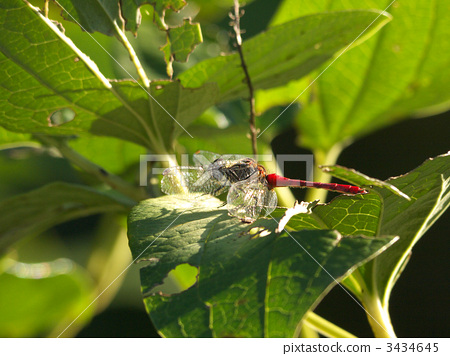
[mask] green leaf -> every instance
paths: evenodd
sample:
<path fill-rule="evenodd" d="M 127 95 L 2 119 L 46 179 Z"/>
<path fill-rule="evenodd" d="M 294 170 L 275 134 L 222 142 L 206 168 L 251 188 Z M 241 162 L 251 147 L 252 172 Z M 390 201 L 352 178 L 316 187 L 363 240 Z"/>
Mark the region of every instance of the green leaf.
<path fill-rule="evenodd" d="M 142 147 L 132 143 L 110 137 L 101 137 L 87 136 L 88 137 L 83 136 L 68 141 L 69 146 L 88 159 L 92 162 L 100 166 L 110 173 L 119 174 L 121 173 L 132 165 L 138 163 L 140 155 L 146 154 L 146 150 Z"/>
<path fill-rule="evenodd" d="M 14 143 L 27 142 L 31 141 L 31 135 L 27 134 L 24 134 L 16 133 L 6 130 L 2 127 L 0 125 L 0 145 L 5 145 Z M 4 148 L 0 146 L 0 150 Z"/>
<path fill-rule="evenodd" d="M 342 195 L 334 199 L 330 204 L 317 206 L 311 215 L 293 215 L 287 226 L 294 229 L 308 228 L 324 228 L 335 229 L 344 234 L 363 234 L 367 236 L 378 236 L 389 235 L 400 236 L 399 242 L 393 247 L 360 269 L 364 282 L 369 293 L 376 294 L 381 298 L 383 305 L 387 305 L 390 293 L 399 274 L 404 266 L 413 246 L 427 230 L 448 207 L 450 203 L 449 185 L 450 167 L 450 153 L 429 160 L 414 170 L 407 174 L 382 182 L 359 173 L 339 166 L 325 167 L 327 172 L 338 178 L 346 180 L 354 184 L 365 185 L 373 185 L 375 192 L 360 196 L 346 196 Z M 405 199 L 406 195 L 411 199 Z"/>
<path fill-rule="evenodd" d="M 166 196 L 141 202 L 130 214 L 128 222 L 130 245 L 134 258 L 147 264 L 141 271 L 141 284 L 147 310 L 154 324 L 163 336 L 207 337 L 211 336 L 226 337 L 292 337 L 300 320 L 334 284 L 366 260 L 372 258 L 393 242 L 392 238 L 371 238 L 360 236 L 342 236 L 339 232 L 326 230 L 310 231 L 294 231 L 278 235 L 273 233 L 278 223 L 271 219 L 260 219 L 252 225 L 241 223 L 238 219 L 229 217 L 221 201 L 207 196 Z M 154 287 L 163 283 L 165 276 L 179 265 L 187 264 L 198 268 L 197 284 L 186 290 L 172 295 L 151 292 Z"/>
<path fill-rule="evenodd" d="M 387 189 L 393 193 L 406 199 L 406 200 L 410 200 L 410 197 L 403 193 L 396 187 L 390 183 L 373 178 L 352 169 L 348 169 L 348 168 L 337 165 L 327 166 L 320 167 L 323 171 L 330 174 L 335 177 L 359 186 L 366 187 L 381 187 Z"/>
<path fill-rule="evenodd" d="M 126 1 L 122 1 L 121 4 L 122 15 L 126 21 L 126 29 L 132 31 L 136 35 L 138 27 L 141 22 L 141 17 L 139 8 L 145 4 L 149 4 L 153 6 L 155 12 L 154 17 L 158 16 L 159 19 L 155 18 L 155 21 L 159 21 L 164 18 L 165 12 L 166 10 L 170 9 L 177 12 L 181 10 L 186 4 L 186 0 L 130 0 Z"/>
<path fill-rule="evenodd" d="M 287 104 L 297 99 L 306 107 L 298 116 L 297 123 L 301 136 L 302 146 L 326 151 L 338 143 L 364 135 L 398 120 L 417 115 L 445 110 L 450 106 L 450 95 L 447 89 L 450 84 L 450 58 L 441 54 L 450 52 L 450 30 L 448 26 L 450 19 L 450 4 L 445 1 L 428 1 L 413 0 L 405 2 L 395 1 L 387 10 L 393 15 L 393 21 L 369 40 L 345 53 L 334 62 L 324 65 L 305 80 L 290 84 L 288 88 L 279 88 L 257 96 L 259 109 L 263 110 L 273 105 Z M 343 2 L 323 0 L 312 2 L 308 1 L 286 0 L 273 20 L 274 25 L 316 12 L 368 8 L 385 9 L 392 1 L 374 0 L 362 3 L 356 0 Z M 314 79 L 315 81 L 307 91 L 302 92 Z"/>
<path fill-rule="evenodd" d="M 382 213 L 382 200 L 378 194 L 370 193 L 368 194 L 355 196 L 341 195 L 334 199 L 329 204 L 321 205 L 317 205 L 313 210 L 313 214 L 308 215 L 304 214 L 294 215 L 287 224 L 288 228 L 296 230 L 305 229 L 334 229 L 345 235 L 353 235 L 380 236 L 378 229 L 379 220 Z"/>
<path fill-rule="evenodd" d="M 86 32 L 99 32 L 109 36 L 116 35 L 116 23 L 121 29 L 125 23 L 125 29 L 132 31 L 136 36 L 141 20 L 140 7 L 145 4 L 151 4 L 156 12 L 155 16 L 159 16 L 162 20 L 166 9 L 170 9 L 177 11 L 181 10 L 187 3 L 183 0 L 128 0 L 120 1 L 103 0 L 99 0 L 87 2 L 83 0 L 61 0 L 57 3 L 64 10 L 63 16 L 69 21 L 78 23 Z"/>
<path fill-rule="evenodd" d="M 387 180 L 392 184 L 412 198 L 410 202 L 386 190 L 380 190 L 384 203 L 384 209 L 380 226 L 379 234 L 394 234 L 400 236 L 400 240 L 390 249 L 368 264 L 362 272 L 370 293 L 376 293 L 379 297 L 383 306 L 387 306 L 391 291 L 404 266 L 413 247 L 429 228 L 450 205 L 450 153 L 426 161 L 416 169 L 405 175 Z"/>
<path fill-rule="evenodd" d="M 276 87 L 302 77 L 325 62 L 342 48 L 348 45 L 373 21 L 373 31 L 386 24 L 390 18 L 375 11 L 349 11 L 345 12 L 325 13 L 304 17 L 272 28 L 243 43 L 243 51 L 254 88 L 261 89 Z M 244 80 L 244 73 L 240 63 L 239 54 L 235 54 L 208 59 L 183 72 L 179 77 L 183 85 L 187 87 L 197 87 L 206 82 L 212 81 L 218 84 L 220 91 L 218 102 L 222 102 L 248 96 L 248 89 Z"/>
<path fill-rule="evenodd" d="M 2 287 L 0 291 L 0 337 L 38 337 L 47 336 L 56 337 L 68 325 L 83 312 L 75 325 L 81 326 L 90 320 L 94 308 L 84 309 L 92 302 L 92 282 L 88 275 L 70 260 L 66 259 L 59 259 L 42 263 L 25 263 L 8 260 L 2 262 L 9 265 L 5 272 L 0 275 L 0 283 Z"/>
<path fill-rule="evenodd" d="M 180 62 L 186 62 L 189 56 L 193 51 L 197 45 L 203 42 L 200 24 L 196 23 L 193 24 L 189 18 L 183 19 L 183 24 L 177 27 L 172 27 L 167 29 L 166 44 L 160 48 L 164 55 L 167 66 L 167 73 L 171 78 L 173 74 L 172 64 L 173 60 Z"/>
<path fill-rule="evenodd" d="M 86 132 L 120 138 L 148 147 L 158 153 L 166 153 L 174 138 L 182 132 L 184 127 L 197 117 L 204 110 L 214 103 L 216 94 L 214 83 L 198 89 L 186 89 L 177 82 L 152 82 L 149 92 L 153 98 L 137 83 L 125 81 L 111 83 L 99 72 L 94 63 L 82 53 L 47 19 L 19 0 L 8 0 L 7 7 L 0 8 L 0 29 L 4 35 L 0 37 L 0 118 L 0 125 L 8 130 L 25 133 L 43 133 L 57 135 L 82 135 Z M 54 127 L 49 120 L 52 114 L 66 108 L 71 109 L 75 114 L 74 120 Z M 18 23 L 27 23 L 27 26 L 17 26 Z"/>
<path fill-rule="evenodd" d="M 19 240 L 26 237 L 37 234 L 53 226 L 66 221 L 90 215 L 107 212 L 126 212 L 130 206 L 130 202 L 114 198 L 91 188 L 79 185 L 62 183 L 52 183 L 28 193 L 18 195 L 0 202 L 0 251 L 3 252 L 10 246 Z"/>
<path fill-rule="evenodd" d="M 187 152 L 195 152 L 199 150 L 203 150 L 213 152 L 229 152 L 230 148 L 239 149 L 239 154 L 252 156 L 252 152 L 251 141 L 245 139 L 245 132 L 248 131 L 248 127 L 240 126 L 233 126 L 223 129 L 215 127 L 201 126 L 195 125 L 190 128 L 190 133 L 196 138 L 193 140 L 187 136 L 181 136 L 178 141 L 181 144 L 186 148 Z M 261 148 L 263 144 L 260 140 L 257 145 Z"/>
<path fill-rule="evenodd" d="M 151 97 L 135 82 L 127 81 L 112 83 L 116 95 L 131 106 L 125 105 L 119 108 L 112 114 L 116 127 L 103 120 L 98 120 L 92 125 L 91 130 L 94 134 L 114 136 L 134 142 L 143 144 L 137 137 L 145 138 L 147 132 L 149 137 L 154 137 L 153 142 L 162 142 L 159 146 L 152 143 L 150 147 L 156 152 L 161 152 L 162 147 L 171 147 L 172 143 L 181 133 L 185 132 L 186 127 L 205 110 L 213 104 L 217 95 L 217 88 L 215 83 L 208 83 L 200 88 L 184 88 L 179 81 L 155 81 L 151 83 L 149 93 Z M 135 112 L 135 118 L 130 120 L 128 111 Z M 142 132 L 143 125 L 146 132 Z M 126 131 L 121 129 L 127 127 Z M 144 122 L 144 125 L 139 123 Z"/>
<path fill-rule="evenodd" d="M 62 15 L 66 20 L 77 23 L 85 31 L 92 33 L 96 31 L 109 36 L 116 35 L 116 31 L 115 24 L 122 28 L 122 20 L 120 16 L 119 1 L 111 1 L 97 0 L 87 2 L 83 0 L 58 0 L 57 5 L 63 9 Z"/>
<path fill-rule="evenodd" d="M 169 28 L 168 33 L 168 40 L 167 44 L 170 46 L 170 50 L 171 56 L 174 60 L 181 62 L 186 62 L 189 56 L 197 45 L 203 42 L 200 24 L 196 23 L 192 24 L 190 19 L 184 19 L 183 24 L 178 27 Z"/>

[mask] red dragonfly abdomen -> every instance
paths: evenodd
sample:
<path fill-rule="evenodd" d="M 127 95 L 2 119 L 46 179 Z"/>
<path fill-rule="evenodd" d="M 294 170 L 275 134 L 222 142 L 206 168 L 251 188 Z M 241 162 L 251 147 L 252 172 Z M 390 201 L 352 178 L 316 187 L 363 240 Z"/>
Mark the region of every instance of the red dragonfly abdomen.
<path fill-rule="evenodd" d="M 271 188 L 278 187 L 302 187 L 317 188 L 344 193 L 351 194 L 364 194 L 368 193 L 366 190 L 357 186 L 348 185 L 332 183 L 327 183 L 313 182 L 301 180 L 291 179 L 280 176 L 276 174 L 270 174 L 266 176 L 268 183 Z"/>

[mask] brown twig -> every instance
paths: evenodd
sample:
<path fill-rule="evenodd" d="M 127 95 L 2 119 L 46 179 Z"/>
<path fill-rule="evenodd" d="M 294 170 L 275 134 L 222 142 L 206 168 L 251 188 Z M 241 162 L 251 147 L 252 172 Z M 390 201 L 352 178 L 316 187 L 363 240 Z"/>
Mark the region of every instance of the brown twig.
<path fill-rule="evenodd" d="M 257 135 L 258 131 L 255 124 L 255 104 L 254 91 L 253 87 L 248 70 L 244 57 L 242 49 L 242 42 L 240 24 L 240 19 L 244 13 L 239 10 L 239 0 L 234 0 L 234 14 L 230 13 L 230 17 L 232 20 L 232 24 L 236 37 L 236 46 L 240 57 L 241 63 L 249 90 L 250 114 L 249 122 L 253 153 L 256 157 L 257 153 Z"/>

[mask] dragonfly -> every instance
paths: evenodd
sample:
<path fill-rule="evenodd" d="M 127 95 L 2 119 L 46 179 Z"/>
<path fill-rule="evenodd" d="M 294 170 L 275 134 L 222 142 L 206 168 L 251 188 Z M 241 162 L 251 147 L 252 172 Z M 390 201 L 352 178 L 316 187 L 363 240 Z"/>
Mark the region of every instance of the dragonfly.
<path fill-rule="evenodd" d="M 244 222 L 252 222 L 262 216 L 266 216 L 273 212 L 277 206 L 277 196 L 274 190 L 275 187 L 319 188 L 349 194 L 366 194 L 367 190 L 356 186 L 332 183 L 324 183 L 285 178 L 277 174 L 268 174 L 265 168 L 252 158 L 241 155 L 222 155 L 205 151 L 199 151 L 192 157 L 196 166 L 176 166 L 168 168 L 163 172 L 163 177 L 161 181 L 161 190 L 166 194 L 182 194 L 201 193 L 217 196 L 227 192 L 227 208 L 229 213 Z"/>

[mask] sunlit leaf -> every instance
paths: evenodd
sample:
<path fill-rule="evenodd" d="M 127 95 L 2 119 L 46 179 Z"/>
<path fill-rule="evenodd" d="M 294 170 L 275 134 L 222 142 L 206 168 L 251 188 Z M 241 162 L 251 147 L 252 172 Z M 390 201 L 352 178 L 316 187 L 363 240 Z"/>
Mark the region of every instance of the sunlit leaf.
<path fill-rule="evenodd" d="M 128 81 L 110 82 L 102 76 L 93 62 L 82 53 L 48 20 L 19 0 L 9 0 L 8 7 L 0 9 L 0 28 L 3 34 L 0 39 L 0 84 L 0 125 L 9 130 L 16 132 L 44 133 L 58 135 L 81 135 L 85 132 L 121 138 L 151 148 L 156 152 L 166 152 L 172 144 L 172 140 L 180 134 L 189 123 L 214 103 L 216 95 L 215 85 L 211 83 L 204 87 L 196 89 L 186 89 L 177 81 L 152 82 L 149 93 L 137 83 Z M 54 126 L 49 121 L 54 113 L 67 108 L 75 113 L 74 120 Z M 28 26 L 20 26 L 16 29 L 16 24 L 26 22 Z"/>

